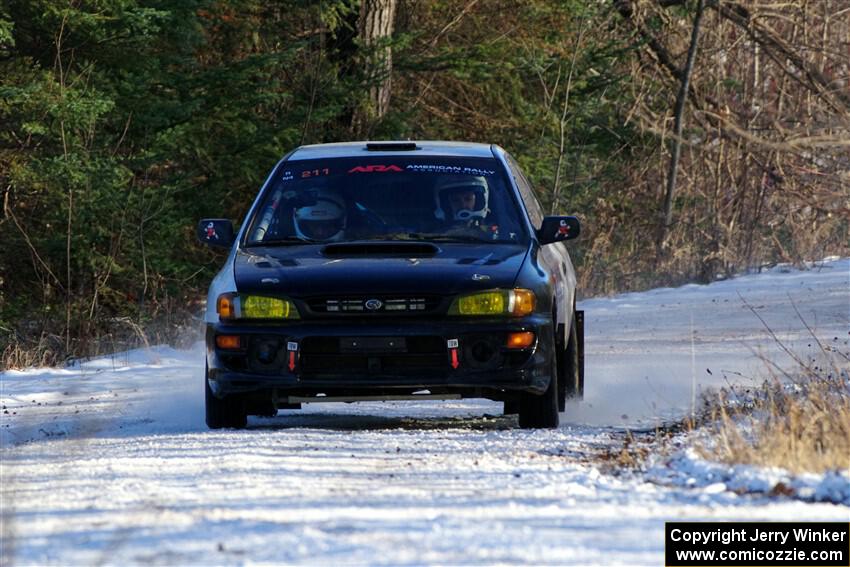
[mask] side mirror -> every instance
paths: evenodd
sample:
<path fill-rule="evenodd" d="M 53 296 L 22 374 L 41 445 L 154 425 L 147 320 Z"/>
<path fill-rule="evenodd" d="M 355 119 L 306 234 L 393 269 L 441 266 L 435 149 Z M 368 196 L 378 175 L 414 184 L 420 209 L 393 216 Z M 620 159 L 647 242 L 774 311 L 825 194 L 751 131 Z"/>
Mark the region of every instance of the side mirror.
<path fill-rule="evenodd" d="M 197 230 L 197 238 L 203 244 L 215 247 L 223 247 L 228 248 L 234 243 L 234 233 L 233 226 L 230 220 L 222 219 L 203 219 L 198 223 Z"/>
<path fill-rule="evenodd" d="M 542 245 L 573 239 L 578 237 L 580 233 L 580 223 L 576 217 L 568 216 L 549 216 L 544 218 L 541 228 L 537 232 L 537 236 L 538 242 Z"/>

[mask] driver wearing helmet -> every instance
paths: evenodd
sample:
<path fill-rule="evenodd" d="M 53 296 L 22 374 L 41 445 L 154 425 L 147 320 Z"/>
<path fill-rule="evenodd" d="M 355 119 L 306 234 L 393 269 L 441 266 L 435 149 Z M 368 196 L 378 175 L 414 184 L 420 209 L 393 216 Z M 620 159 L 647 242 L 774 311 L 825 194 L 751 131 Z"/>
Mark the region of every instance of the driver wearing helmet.
<path fill-rule="evenodd" d="M 341 196 L 334 192 L 327 189 L 321 189 L 315 192 L 315 201 L 293 209 L 293 223 L 296 234 L 299 238 L 316 241 L 337 241 L 342 238 L 346 225 L 346 209 L 345 202 Z"/>
<path fill-rule="evenodd" d="M 480 176 L 452 176 L 441 179 L 435 189 L 435 198 L 436 204 L 435 215 L 438 219 L 454 224 L 462 223 L 470 227 L 479 227 L 489 213 L 489 190 L 486 179 Z"/>

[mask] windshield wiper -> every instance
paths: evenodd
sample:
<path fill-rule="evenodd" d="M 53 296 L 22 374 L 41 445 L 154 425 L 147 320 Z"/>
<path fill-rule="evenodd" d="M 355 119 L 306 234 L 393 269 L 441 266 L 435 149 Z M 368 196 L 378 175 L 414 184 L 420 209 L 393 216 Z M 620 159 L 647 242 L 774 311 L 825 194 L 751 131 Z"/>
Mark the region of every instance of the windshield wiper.
<path fill-rule="evenodd" d="M 430 233 L 409 233 L 408 236 L 413 240 L 433 241 L 442 242 L 464 242 L 477 243 L 490 242 L 480 238 L 470 235 L 460 234 Z"/>
<path fill-rule="evenodd" d="M 397 233 L 391 233 L 366 237 L 352 240 L 353 242 L 358 240 L 363 241 L 414 241 L 419 239 L 417 234 L 413 233 L 406 233 L 401 232 Z"/>
<path fill-rule="evenodd" d="M 303 244 L 312 244 L 313 241 L 303 239 L 296 236 L 289 236 L 285 237 L 276 238 L 259 241 L 253 241 L 246 243 L 246 246 L 251 247 L 274 246 L 287 246 Z"/>
<path fill-rule="evenodd" d="M 370 241 L 382 240 L 383 241 L 397 241 L 420 242 L 424 241 L 445 242 L 473 242 L 477 243 L 486 242 L 490 242 L 473 236 L 460 234 L 430 233 L 418 233 L 414 232 L 406 233 L 393 233 L 369 237 L 361 240 Z"/>

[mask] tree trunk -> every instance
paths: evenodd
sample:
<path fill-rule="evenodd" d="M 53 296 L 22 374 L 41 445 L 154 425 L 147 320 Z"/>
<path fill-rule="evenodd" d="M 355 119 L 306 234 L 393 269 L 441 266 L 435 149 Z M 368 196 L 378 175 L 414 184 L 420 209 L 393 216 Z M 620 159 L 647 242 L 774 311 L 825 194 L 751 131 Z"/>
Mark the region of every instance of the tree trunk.
<path fill-rule="evenodd" d="M 358 24 L 359 47 L 366 55 L 361 59 L 364 66 L 364 75 L 369 85 L 367 102 L 355 109 L 352 124 L 353 133 L 357 136 L 366 135 L 374 122 L 385 115 L 389 107 L 391 92 L 392 55 L 390 45 L 382 45 L 393 33 L 397 0 L 362 0 Z"/>
<path fill-rule="evenodd" d="M 666 248 L 669 230 L 672 223 L 672 204 L 675 190 L 679 159 L 681 152 L 681 142 L 683 127 L 683 114 L 688 93 L 690 80 L 698 47 L 701 20 L 704 10 L 704 0 L 698 0 L 696 13 L 694 19 L 691 39 L 688 52 L 686 65 L 681 74 L 681 80 L 675 106 L 674 131 L 671 150 L 671 157 L 662 214 L 662 222 L 659 233 L 658 244 L 658 258 L 660 259 Z"/>

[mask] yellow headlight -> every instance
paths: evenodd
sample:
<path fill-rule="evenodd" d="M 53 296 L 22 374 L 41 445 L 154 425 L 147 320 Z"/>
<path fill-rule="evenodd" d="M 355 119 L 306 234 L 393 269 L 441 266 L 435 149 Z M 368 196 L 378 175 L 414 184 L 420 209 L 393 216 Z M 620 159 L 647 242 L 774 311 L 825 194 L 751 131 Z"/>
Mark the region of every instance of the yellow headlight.
<path fill-rule="evenodd" d="M 245 296 L 241 298 L 241 314 L 243 318 L 284 319 L 300 318 L 297 309 L 290 301 L 283 299 L 258 296 Z"/>
<path fill-rule="evenodd" d="M 516 289 L 512 290 L 494 290 L 475 293 L 459 297 L 453 303 L 449 310 L 449 315 L 487 316 L 510 315 L 519 317 L 531 314 L 534 310 L 536 299 L 534 293 L 525 289 Z"/>
<path fill-rule="evenodd" d="M 241 296 L 231 293 L 226 293 L 218 296 L 217 311 L 221 320 L 253 319 L 300 319 L 300 315 L 294 303 L 286 299 L 257 296 Z"/>
<path fill-rule="evenodd" d="M 460 315 L 497 315 L 505 312 L 505 294 L 501 291 L 493 291 L 464 296 L 458 299 L 458 310 Z"/>

